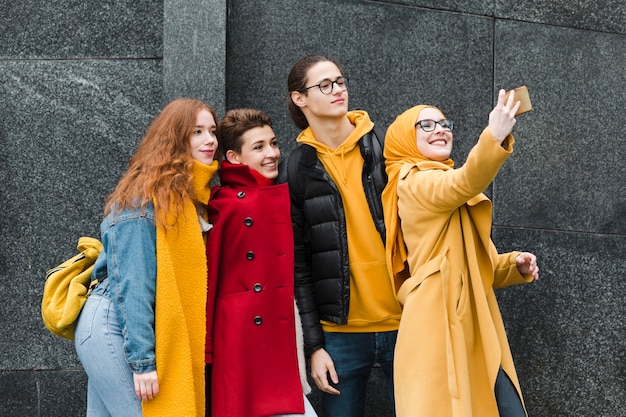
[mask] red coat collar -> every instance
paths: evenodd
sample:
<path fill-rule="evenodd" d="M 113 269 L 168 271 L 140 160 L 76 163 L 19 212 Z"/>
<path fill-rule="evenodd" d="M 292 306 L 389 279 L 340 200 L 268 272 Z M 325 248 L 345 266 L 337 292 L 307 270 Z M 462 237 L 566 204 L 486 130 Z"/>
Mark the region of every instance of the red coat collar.
<path fill-rule="evenodd" d="M 219 173 L 221 186 L 238 187 L 271 186 L 275 184 L 275 180 L 266 178 L 256 171 L 251 169 L 247 165 L 241 164 L 233 164 L 225 160 L 222 160 Z"/>

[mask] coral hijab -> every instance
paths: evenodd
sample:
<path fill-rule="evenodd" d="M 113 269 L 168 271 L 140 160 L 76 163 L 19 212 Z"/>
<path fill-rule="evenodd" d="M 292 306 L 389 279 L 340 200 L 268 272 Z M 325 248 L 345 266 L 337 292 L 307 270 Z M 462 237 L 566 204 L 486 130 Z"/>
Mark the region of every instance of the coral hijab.
<path fill-rule="evenodd" d="M 418 105 L 407 110 L 397 117 L 387 130 L 385 142 L 384 153 L 388 183 L 382 194 L 382 201 L 384 212 L 384 218 L 386 226 L 386 256 L 389 272 L 393 279 L 396 292 L 399 287 L 398 279 L 406 278 L 406 270 L 407 250 L 403 238 L 398 215 L 398 198 L 397 189 L 401 167 L 406 164 L 410 164 L 414 166 L 419 164 L 421 169 L 440 168 L 442 163 L 452 169 L 455 165 L 451 159 L 439 162 L 430 160 L 419 152 L 417 145 L 416 129 L 415 125 L 422 110 L 437 107 L 426 105 Z"/>

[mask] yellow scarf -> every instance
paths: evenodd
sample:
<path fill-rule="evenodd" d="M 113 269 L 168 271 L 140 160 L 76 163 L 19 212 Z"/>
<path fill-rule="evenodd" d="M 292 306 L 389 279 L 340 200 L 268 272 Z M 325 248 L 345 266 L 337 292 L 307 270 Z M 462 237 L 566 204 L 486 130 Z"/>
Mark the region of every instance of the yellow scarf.
<path fill-rule="evenodd" d="M 382 194 L 382 200 L 386 230 L 386 258 L 389 272 L 396 292 L 402 280 L 407 277 L 409 267 L 405 264 L 407 257 L 407 251 L 403 238 L 398 215 L 398 201 L 397 188 L 400 169 L 406 163 L 416 164 L 431 161 L 420 153 L 417 147 L 416 129 L 415 125 L 422 110 L 426 108 L 437 108 L 429 105 L 418 105 L 407 110 L 397 117 L 387 130 L 385 142 L 384 153 L 388 182 Z M 451 167 L 454 165 L 452 159 L 441 162 Z"/>
<path fill-rule="evenodd" d="M 159 393 L 154 400 L 142 403 L 144 416 L 175 417 L 205 417 L 204 351 L 206 326 L 206 301 L 207 279 L 206 250 L 195 205 L 190 199 L 184 202 L 183 213 L 175 219 L 172 214 L 168 215 L 168 222 L 175 222 L 174 227 L 167 229 L 156 227 L 156 254 L 157 266 L 155 316 L 156 360 L 159 383 Z M 217 170 L 218 164 L 215 160 L 210 166 L 195 161 L 192 172 L 195 196 L 199 202 L 208 203 L 210 192 L 210 180 Z"/>

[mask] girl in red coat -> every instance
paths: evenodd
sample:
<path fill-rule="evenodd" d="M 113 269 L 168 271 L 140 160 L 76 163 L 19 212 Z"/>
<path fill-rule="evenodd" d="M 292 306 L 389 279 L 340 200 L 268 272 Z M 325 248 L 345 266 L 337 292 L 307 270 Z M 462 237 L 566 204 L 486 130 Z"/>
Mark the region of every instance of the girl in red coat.
<path fill-rule="evenodd" d="M 220 124 L 220 141 L 226 160 L 222 161 L 220 169 L 220 186 L 213 189 L 209 205 L 209 220 L 213 227 L 208 236 L 209 282 L 208 286 L 206 363 L 212 365 L 212 371 L 206 380 L 212 403 L 206 410 L 212 409 L 212 417 L 259 417 L 292 415 L 317 416 L 305 395 L 311 390 L 306 381 L 302 345 L 296 341 L 301 338 L 299 315 L 295 313 L 293 269 L 294 248 L 290 212 L 290 200 L 287 184 L 275 185 L 280 154 L 269 116 L 262 111 L 251 109 L 236 109 L 228 112 Z"/>

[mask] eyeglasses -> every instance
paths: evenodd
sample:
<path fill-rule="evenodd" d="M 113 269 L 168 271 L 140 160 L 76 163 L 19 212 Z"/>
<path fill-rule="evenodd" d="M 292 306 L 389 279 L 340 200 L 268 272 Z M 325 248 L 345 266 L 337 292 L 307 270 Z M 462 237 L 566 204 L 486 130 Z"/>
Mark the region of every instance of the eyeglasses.
<path fill-rule="evenodd" d="M 416 122 L 415 126 L 419 126 L 426 132 L 431 132 L 435 130 L 437 124 L 439 124 L 444 130 L 448 131 L 452 131 L 453 127 L 453 121 L 446 119 L 444 119 L 437 121 L 429 119 L 427 119 Z"/>
<path fill-rule="evenodd" d="M 315 87 L 319 87 L 321 93 L 327 95 L 332 93 L 333 89 L 333 84 L 336 84 L 339 89 L 343 91 L 347 90 L 348 79 L 344 77 L 339 77 L 333 81 L 329 79 L 324 79 L 318 84 L 306 87 L 301 91 L 303 92 Z"/>

